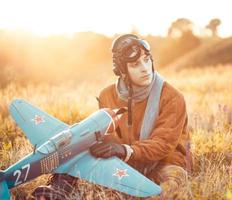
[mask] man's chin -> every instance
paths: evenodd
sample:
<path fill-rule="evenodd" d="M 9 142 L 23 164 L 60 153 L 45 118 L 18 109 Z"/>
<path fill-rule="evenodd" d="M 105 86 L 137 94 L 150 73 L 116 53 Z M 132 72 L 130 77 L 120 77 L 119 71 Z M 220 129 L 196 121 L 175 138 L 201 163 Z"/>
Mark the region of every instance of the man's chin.
<path fill-rule="evenodd" d="M 147 86 L 151 84 L 151 80 L 145 80 L 140 83 L 135 85 L 142 87 L 143 87 Z"/>
<path fill-rule="evenodd" d="M 143 85 L 146 86 L 150 85 L 152 81 L 152 80 L 151 76 L 149 79 L 145 80 L 144 79 Z"/>

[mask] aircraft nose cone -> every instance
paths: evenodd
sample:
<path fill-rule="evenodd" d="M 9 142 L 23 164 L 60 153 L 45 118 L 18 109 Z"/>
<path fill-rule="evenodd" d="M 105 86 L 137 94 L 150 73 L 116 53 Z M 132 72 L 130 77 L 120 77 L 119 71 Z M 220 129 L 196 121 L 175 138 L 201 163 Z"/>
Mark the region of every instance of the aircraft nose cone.
<path fill-rule="evenodd" d="M 128 110 L 127 109 L 126 107 L 121 107 L 123 108 L 115 109 L 106 109 L 106 110 L 110 115 L 112 119 L 112 121 L 109 128 L 107 132 L 110 133 L 115 131 L 118 126 L 118 123 L 123 114 L 124 113 Z"/>

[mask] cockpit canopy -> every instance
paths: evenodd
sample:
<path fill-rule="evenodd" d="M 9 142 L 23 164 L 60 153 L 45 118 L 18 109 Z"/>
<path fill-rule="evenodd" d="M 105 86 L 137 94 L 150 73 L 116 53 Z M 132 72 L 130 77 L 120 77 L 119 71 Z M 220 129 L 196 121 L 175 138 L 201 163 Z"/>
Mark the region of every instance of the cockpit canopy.
<path fill-rule="evenodd" d="M 57 134 L 51 138 L 37 149 L 38 152 L 45 154 L 49 154 L 53 152 L 58 150 L 59 149 L 63 148 L 68 145 L 71 141 L 72 133 L 71 134 L 70 129 L 66 130 L 65 130 Z"/>

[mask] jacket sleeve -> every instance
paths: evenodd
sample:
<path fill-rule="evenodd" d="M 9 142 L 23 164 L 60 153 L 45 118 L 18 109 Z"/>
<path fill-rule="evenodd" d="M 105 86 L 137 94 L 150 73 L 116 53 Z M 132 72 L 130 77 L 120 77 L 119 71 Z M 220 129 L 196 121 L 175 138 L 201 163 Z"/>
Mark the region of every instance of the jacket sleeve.
<path fill-rule="evenodd" d="M 98 102 L 98 107 L 99 109 L 104 108 L 104 105 L 103 100 L 99 94 L 99 97 L 96 97 L 96 98 Z"/>
<path fill-rule="evenodd" d="M 131 146 L 133 148 L 134 152 L 130 160 L 135 160 L 146 163 L 161 160 L 168 156 L 178 145 L 178 141 L 182 133 L 187 117 L 185 101 L 182 95 L 178 95 L 167 102 L 160 102 L 162 103 L 160 107 L 160 113 L 157 119 L 153 130 L 149 138 L 145 140 L 139 141 L 134 142 Z"/>

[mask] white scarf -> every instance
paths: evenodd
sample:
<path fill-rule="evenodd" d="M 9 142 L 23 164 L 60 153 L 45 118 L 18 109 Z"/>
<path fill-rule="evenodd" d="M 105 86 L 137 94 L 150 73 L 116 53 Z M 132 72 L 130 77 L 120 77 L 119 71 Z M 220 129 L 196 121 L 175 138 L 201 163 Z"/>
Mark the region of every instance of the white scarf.
<path fill-rule="evenodd" d="M 132 97 L 133 101 L 138 102 L 142 101 L 148 97 L 147 105 L 146 105 L 143 122 L 142 123 L 140 133 L 140 140 L 147 139 L 149 136 L 155 123 L 157 117 L 159 112 L 159 102 L 162 90 L 164 80 L 162 76 L 158 73 L 156 71 L 153 75 L 153 79 L 151 83 L 147 86 L 143 87 L 133 86 L 134 93 Z M 127 88 L 124 82 L 121 78 L 119 78 L 116 84 L 116 88 L 118 96 L 122 99 L 122 100 L 127 101 L 127 100 L 129 93 Z"/>
<path fill-rule="evenodd" d="M 151 133 L 154 126 L 159 113 L 159 103 L 162 90 L 163 86 L 164 80 L 162 76 L 156 72 L 155 72 L 153 76 L 153 80 L 149 86 L 143 87 L 137 87 L 136 86 L 134 95 L 135 94 L 132 98 L 135 102 L 138 102 L 143 100 L 148 97 L 147 105 L 146 106 L 143 121 L 141 126 L 140 135 L 140 140 L 148 139 Z M 124 83 L 120 78 L 117 83 L 117 92 L 119 97 L 123 100 L 127 101 L 128 93 L 128 91 Z M 148 174 L 157 166 L 158 162 L 159 161 L 156 161 L 146 165 L 146 167 L 144 163 L 138 163 L 139 167 L 143 166 L 143 174 Z"/>
<path fill-rule="evenodd" d="M 133 93 L 133 94 L 132 98 L 135 103 L 140 102 L 147 98 L 149 96 L 152 86 L 153 85 L 155 81 L 156 73 L 154 73 L 153 76 L 152 82 L 147 86 L 138 86 L 132 85 Z M 116 85 L 116 90 L 118 95 L 120 99 L 127 102 L 128 100 L 129 92 L 127 87 L 125 83 L 121 77 L 117 80 Z"/>

